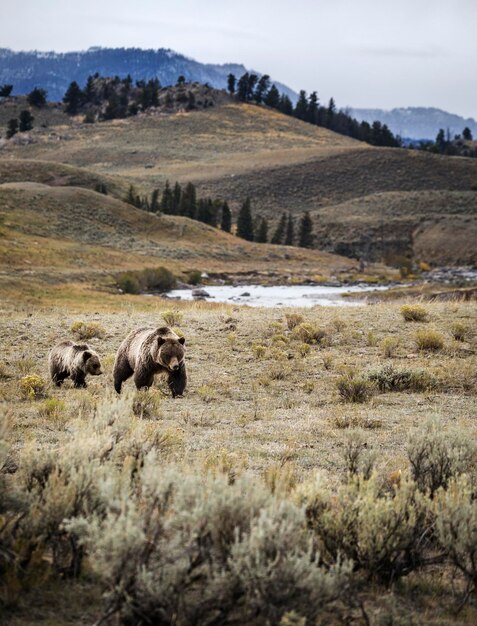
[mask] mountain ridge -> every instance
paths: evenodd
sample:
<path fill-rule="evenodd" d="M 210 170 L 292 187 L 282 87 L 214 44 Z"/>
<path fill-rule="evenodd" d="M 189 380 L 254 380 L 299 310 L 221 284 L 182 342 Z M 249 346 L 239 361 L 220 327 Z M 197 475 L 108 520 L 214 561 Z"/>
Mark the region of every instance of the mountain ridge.
<path fill-rule="evenodd" d="M 215 64 L 211 63 L 203 63 L 167 48 L 149 49 L 91 47 L 85 51 L 60 52 L 48 51 L 14 51 L 8 48 L 0 48 L 0 84 L 13 84 L 13 95 L 24 95 L 37 86 L 46 89 L 50 100 L 61 100 L 69 84 L 74 80 L 81 85 L 85 83 L 88 76 L 97 72 L 104 76 L 118 75 L 125 78 L 129 73 L 134 80 L 158 78 L 162 85 L 175 84 L 179 75 L 184 75 L 188 82 L 208 83 L 214 88 L 226 88 L 228 74 L 233 73 L 238 77 L 247 71 L 244 65 L 236 63 Z M 298 95 L 287 86 L 275 81 L 277 88 L 295 101 Z"/>
<path fill-rule="evenodd" d="M 466 125 L 477 138 L 477 121 L 472 118 L 466 118 L 443 110 L 437 107 L 396 107 L 389 110 L 374 108 L 349 108 L 349 113 L 359 121 L 367 121 L 371 124 L 375 119 L 386 124 L 394 134 L 410 139 L 434 140 L 440 128 L 448 129 L 452 139 L 457 134 L 461 134 Z"/>

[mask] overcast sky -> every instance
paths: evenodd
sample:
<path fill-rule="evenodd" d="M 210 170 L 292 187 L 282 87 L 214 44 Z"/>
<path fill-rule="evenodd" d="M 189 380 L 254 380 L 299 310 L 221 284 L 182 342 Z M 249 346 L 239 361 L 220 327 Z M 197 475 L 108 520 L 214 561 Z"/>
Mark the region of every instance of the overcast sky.
<path fill-rule="evenodd" d="M 397 106 L 436 106 L 464 116 L 477 118 L 477 0 L 147 0 L 23 0 L 19 2 L 0 0 L 1 30 L 0 46 L 20 50 L 64 51 L 83 50 L 91 46 L 115 47 L 170 48 L 203 62 L 236 62 L 265 73 L 295 89 L 317 90 L 321 101 L 327 101 L 332 95 L 339 106 L 390 108 Z"/>

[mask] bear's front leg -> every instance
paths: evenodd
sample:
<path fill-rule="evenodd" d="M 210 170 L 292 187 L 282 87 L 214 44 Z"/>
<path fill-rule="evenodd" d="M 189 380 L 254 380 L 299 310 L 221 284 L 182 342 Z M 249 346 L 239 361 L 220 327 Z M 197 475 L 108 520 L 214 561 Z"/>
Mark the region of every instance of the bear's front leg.
<path fill-rule="evenodd" d="M 61 387 L 65 379 L 69 376 L 69 372 L 67 371 L 60 371 L 62 372 L 58 372 L 53 375 L 53 381 L 57 387 Z"/>
<path fill-rule="evenodd" d="M 83 372 L 79 371 L 72 374 L 72 378 L 74 385 L 75 388 L 86 388 L 87 386 L 85 379 L 85 375 Z"/>
<path fill-rule="evenodd" d="M 187 374 L 185 364 L 181 362 L 179 369 L 168 373 L 168 385 L 171 391 L 173 398 L 175 398 L 178 396 L 182 396 L 186 387 L 187 383 Z"/>
<path fill-rule="evenodd" d="M 147 389 L 152 387 L 154 380 L 154 373 L 151 373 L 144 369 L 137 369 L 134 375 L 134 382 L 138 390 L 143 389 Z"/>

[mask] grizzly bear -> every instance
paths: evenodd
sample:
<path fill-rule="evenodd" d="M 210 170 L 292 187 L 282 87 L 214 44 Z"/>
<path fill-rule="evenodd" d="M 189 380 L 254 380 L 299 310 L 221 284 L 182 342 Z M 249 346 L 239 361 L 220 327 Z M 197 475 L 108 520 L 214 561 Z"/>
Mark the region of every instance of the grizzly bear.
<path fill-rule="evenodd" d="M 116 391 L 120 394 L 122 383 L 134 374 L 134 381 L 137 389 L 148 388 L 152 386 L 155 374 L 160 373 L 168 373 L 168 385 L 174 398 L 183 394 L 187 383 L 187 376 L 184 358 L 184 349 L 185 339 L 179 336 L 168 327 L 155 328 L 140 328 L 133 331 L 124 339 L 117 352 L 113 370 L 114 386 Z"/>
<path fill-rule="evenodd" d="M 55 346 L 51 351 L 49 355 L 49 366 L 51 378 L 56 385 L 60 387 L 66 378 L 71 377 L 76 388 L 86 388 L 85 376 L 88 374 L 96 376 L 102 374 L 101 363 L 98 354 L 86 344 L 76 344 L 70 341 L 63 341 Z"/>

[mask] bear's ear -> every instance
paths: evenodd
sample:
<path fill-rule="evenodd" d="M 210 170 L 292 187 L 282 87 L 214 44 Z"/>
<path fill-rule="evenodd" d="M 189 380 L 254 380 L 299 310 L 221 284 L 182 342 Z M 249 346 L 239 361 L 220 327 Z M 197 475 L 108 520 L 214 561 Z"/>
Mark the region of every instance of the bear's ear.
<path fill-rule="evenodd" d="M 165 343 L 165 339 L 164 338 L 159 336 L 157 339 L 157 342 L 159 346 L 163 345 Z"/>
<path fill-rule="evenodd" d="M 180 344 L 184 345 L 185 343 L 185 337 L 180 337 L 178 340 Z"/>
<path fill-rule="evenodd" d="M 84 351 L 83 354 L 83 362 L 86 363 L 86 362 L 92 355 L 92 353 L 88 351 Z"/>

